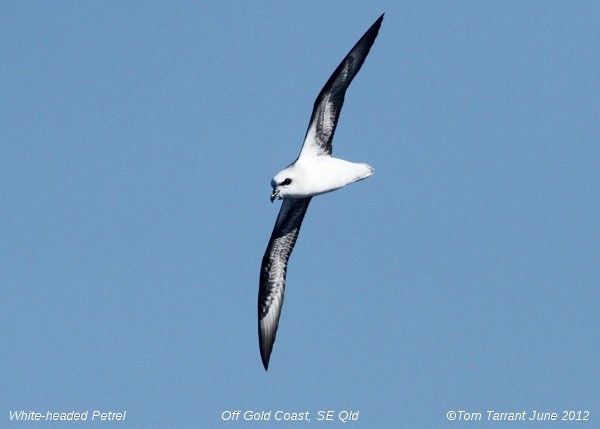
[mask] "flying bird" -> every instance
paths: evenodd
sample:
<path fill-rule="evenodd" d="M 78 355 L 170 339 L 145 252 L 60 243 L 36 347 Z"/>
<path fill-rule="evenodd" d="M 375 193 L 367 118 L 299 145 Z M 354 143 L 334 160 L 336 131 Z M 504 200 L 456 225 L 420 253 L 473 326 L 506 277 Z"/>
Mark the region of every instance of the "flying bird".
<path fill-rule="evenodd" d="M 373 174 L 373 168 L 363 163 L 354 163 L 332 157 L 332 141 L 347 89 L 360 69 L 374 42 L 380 28 L 384 15 L 382 14 L 350 51 L 335 70 L 320 92 L 315 102 L 303 145 L 297 159 L 290 165 L 274 176 L 271 182 L 273 190 L 270 198 L 272 203 L 275 199 L 284 199 L 262 261 L 260 272 L 258 303 L 258 324 L 260 353 L 265 370 L 268 370 L 270 357 L 275 339 L 283 303 L 288 260 L 296 242 L 303 219 L 312 197 L 339 189 L 349 184 L 366 178 Z"/>

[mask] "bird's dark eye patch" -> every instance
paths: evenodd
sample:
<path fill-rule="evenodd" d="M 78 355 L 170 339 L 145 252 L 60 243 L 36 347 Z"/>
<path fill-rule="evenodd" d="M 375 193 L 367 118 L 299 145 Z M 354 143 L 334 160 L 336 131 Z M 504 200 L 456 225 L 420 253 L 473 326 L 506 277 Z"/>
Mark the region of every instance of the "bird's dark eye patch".
<path fill-rule="evenodd" d="M 287 178 L 280 184 L 283 185 L 287 185 L 291 184 L 292 180 L 293 179 Z"/>

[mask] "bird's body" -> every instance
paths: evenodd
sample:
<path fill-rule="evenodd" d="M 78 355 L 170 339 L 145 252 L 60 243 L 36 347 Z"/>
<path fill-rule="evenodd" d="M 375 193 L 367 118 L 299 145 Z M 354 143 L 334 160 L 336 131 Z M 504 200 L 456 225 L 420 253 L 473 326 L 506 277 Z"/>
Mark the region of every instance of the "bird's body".
<path fill-rule="evenodd" d="M 280 183 L 287 178 L 291 178 L 292 182 L 287 188 L 283 198 L 301 198 L 310 197 L 330 192 L 341 188 L 349 184 L 366 178 L 374 172 L 373 168 L 363 163 L 354 163 L 327 155 L 316 158 L 311 158 L 310 161 L 303 161 L 300 159 L 274 177 L 274 183 Z"/>
<path fill-rule="evenodd" d="M 271 201 L 277 198 L 284 200 L 261 264 L 258 305 L 259 344 L 263 366 L 267 369 L 277 330 L 283 302 L 288 259 L 296 242 L 302 221 L 312 197 L 339 189 L 349 184 L 369 177 L 375 171 L 369 165 L 362 163 L 355 163 L 332 157 L 332 140 L 343 103 L 346 90 L 361 67 L 377 35 L 383 19 L 383 14 L 361 38 L 335 70 L 316 99 L 302 149 L 297 159 L 273 178 Z"/>

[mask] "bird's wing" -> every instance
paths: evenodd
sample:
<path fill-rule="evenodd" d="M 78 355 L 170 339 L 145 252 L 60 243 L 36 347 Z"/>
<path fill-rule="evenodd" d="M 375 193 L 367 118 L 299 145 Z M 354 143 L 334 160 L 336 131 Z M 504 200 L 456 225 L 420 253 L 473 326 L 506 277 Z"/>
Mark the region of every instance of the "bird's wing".
<path fill-rule="evenodd" d="M 302 222 L 311 198 L 311 197 L 299 199 L 284 198 L 283 202 L 268 245 L 262 260 L 258 300 L 258 323 L 260 350 L 262 361 L 267 371 L 271 352 L 275 339 L 284 297 L 285 281 L 288 261 L 297 239 Z"/>
<path fill-rule="evenodd" d="M 383 13 L 362 37 L 351 50 L 335 70 L 319 94 L 315 101 L 311 117 L 303 145 L 298 159 L 309 156 L 332 155 L 332 142 L 335 130 L 347 89 L 360 69 L 374 42 L 384 17 Z"/>

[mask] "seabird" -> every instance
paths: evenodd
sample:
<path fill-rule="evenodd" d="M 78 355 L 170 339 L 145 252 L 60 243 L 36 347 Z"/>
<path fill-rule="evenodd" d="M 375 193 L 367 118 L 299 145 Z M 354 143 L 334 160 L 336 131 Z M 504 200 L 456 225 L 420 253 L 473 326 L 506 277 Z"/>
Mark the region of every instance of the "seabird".
<path fill-rule="evenodd" d="M 350 51 L 330 77 L 316 99 L 302 148 L 296 160 L 273 178 L 271 182 L 273 190 L 270 198 L 272 203 L 275 199 L 284 199 L 262 261 L 260 272 L 258 303 L 258 324 L 260 353 L 265 370 L 268 370 L 269 361 L 275 339 L 284 298 L 285 283 L 288 260 L 296 242 L 303 219 L 312 197 L 339 189 L 349 184 L 369 177 L 375 171 L 369 165 L 362 163 L 354 163 L 332 157 L 332 141 L 347 89 L 361 67 L 379 31 L 384 15 L 382 14 Z"/>

